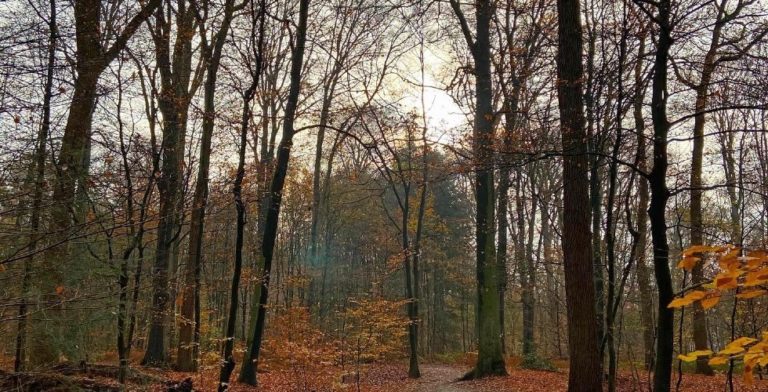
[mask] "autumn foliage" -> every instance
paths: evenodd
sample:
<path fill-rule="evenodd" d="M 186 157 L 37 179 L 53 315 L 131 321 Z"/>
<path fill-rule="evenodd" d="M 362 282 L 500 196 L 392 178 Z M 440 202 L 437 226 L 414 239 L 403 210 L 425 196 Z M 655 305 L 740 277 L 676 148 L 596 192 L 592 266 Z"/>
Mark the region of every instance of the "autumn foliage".
<path fill-rule="evenodd" d="M 678 263 L 678 267 L 690 272 L 698 263 L 714 262 L 717 273 L 711 280 L 699 287 L 688 288 L 680 295 L 668 304 L 668 308 L 679 308 L 697 303 L 704 309 L 710 309 L 717 305 L 723 296 L 730 294 L 734 295 L 735 299 L 750 300 L 763 296 L 768 292 L 764 287 L 768 281 L 768 253 L 764 250 L 749 250 L 733 246 L 711 246 L 695 245 L 683 251 L 683 259 Z M 694 362 L 700 357 L 710 356 L 709 365 L 722 365 L 732 361 L 742 361 L 744 365 L 743 376 L 747 384 L 753 383 L 755 367 L 759 366 L 764 367 L 768 365 L 768 331 L 764 331 L 760 337 L 740 337 L 730 342 L 721 351 L 699 350 L 677 356 L 683 362 Z"/>

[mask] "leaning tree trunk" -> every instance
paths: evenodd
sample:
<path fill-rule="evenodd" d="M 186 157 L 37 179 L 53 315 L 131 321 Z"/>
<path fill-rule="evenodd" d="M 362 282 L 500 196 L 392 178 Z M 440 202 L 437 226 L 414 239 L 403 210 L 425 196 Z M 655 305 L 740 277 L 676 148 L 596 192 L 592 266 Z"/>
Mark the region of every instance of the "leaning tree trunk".
<path fill-rule="evenodd" d="M 88 154 L 90 143 L 92 115 L 96 106 L 98 79 L 109 64 L 123 49 L 136 31 L 160 4 L 162 0 L 152 0 L 143 5 L 139 12 L 130 19 L 110 47 L 104 49 L 100 30 L 102 5 L 100 0 L 82 0 L 74 3 L 77 75 L 74 82 L 74 89 L 57 163 L 57 174 L 53 186 L 53 204 L 51 208 L 50 231 L 56 233 L 52 241 L 62 245 L 52 246 L 45 252 L 43 261 L 36 267 L 39 271 L 38 288 L 41 293 L 40 303 L 47 307 L 48 317 L 39 321 L 38 326 L 31 331 L 32 338 L 29 345 L 33 354 L 29 360 L 38 365 L 49 365 L 58 361 L 61 344 L 66 341 L 65 332 L 73 326 L 64 323 L 65 316 L 59 313 L 64 310 L 56 288 L 65 283 L 64 278 L 69 255 L 68 242 L 73 227 L 78 223 L 76 218 L 76 195 L 78 186 L 84 184 L 88 169 Z"/>
<path fill-rule="evenodd" d="M 558 0 L 558 52 L 557 56 L 558 90 L 563 150 L 563 188 L 564 222 L 562 243 L 566 284 L 566 297 L 568 312 L 568 326 L 570 365 L 568 392 L 593 392 L 602 390 L 595 299 L 594 277 L 591 255 L 589 181 L 588 177 L 589 163 L 587 154 L 588 144 L 583 108 L 582 86 L 583 82 L 582 45 L 579 0 Z"/>
<path fill-rule="evenodd" d="M 284 115 L 283 131 L 277 154 L 277 160 L 270 188 L 270 202 L 266 215 L 265 230 L 262 245 L 263 267 L 257 317 L 250 349 L 250 356 L 243 359 L 252 364 L 253 379 L 244 381 L 256 381 L 256 374 L 266 318 L 266 307 L 268 298 L 272 264 L 277 233 L 283 188 L 287 173 L 294 132 L 294 125 L 302 77 L 302 67 L 306 41 L 308 12 L 310 0 L 300 0 L 299 19 L 296 32 L 296 41 L 292 56 L 292 62 L 290 74 L 290 87 Z"/>
<path fill-rule="evenodd" d="M 245 157 L 247 144 L 248 126 L 251 115 L 250 110 L 251 102 L 255 94 L 261 72 L 261 47 L 263 34 L 259 35 L 259 54 L 254 78 L 252 83 L 243 95 L 243 111 L 241 121 L 241 129 L 238 166 L 233 188 L 233 193 L 237 214 L 236 240 L 235 249 L 234 271 L 231 284 L 229 313 L 227 323 L 218 390 L 222 392 L 228 389 L 230 376 L 235 367 L 234 353 L 235 329 L 237 318 L 239 287 L 243 261 L 242 252 L 243 250 L 246 208 L 242 198 L 242 185 L 245 173 Z"/>
<path fill-rule="evenodd" d="M 703 194 L 702 165 L 703 167 L 704 131 L 706 116 L 704 112 L 708 103 L 708 96 L 709 86 L 715 67 L 715 58 L 720 39 L 720 33 L 723 23 L 715 23 L 709 49 L 705 56 L 700 82 L 695 88 L 696 96 L 694 108 L 695 112 L 694 119 L 690 185 L 691 189 L 690 221 L 691 227 L 690 236 L 692 245 L 703 245 L 704 238 L 703 211 L 702 204 Z M 708 350 L 708 337 L 706 313 L 698 301 L 693 306 L 693 337 L 696 350 Z M 710 375 L 715 374 L 709 365 L 707 357 L 698 357 L 696 363 L 696 373 Z M 703 267 L 704 263 L 697 263 L 692 270 L 692 285 L 705 283 Z"/>

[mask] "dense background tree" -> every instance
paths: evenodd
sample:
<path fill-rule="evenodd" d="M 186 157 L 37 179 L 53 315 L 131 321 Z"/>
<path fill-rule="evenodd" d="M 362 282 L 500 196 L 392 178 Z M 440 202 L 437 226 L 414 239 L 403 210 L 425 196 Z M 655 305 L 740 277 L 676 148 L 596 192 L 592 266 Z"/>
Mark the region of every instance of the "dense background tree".
<path fill-rule="evenodd" d="M 37 381 L 54 364 L 65 379 L 80 383 L 72 374 L 98 371 L 130 385 L 145 376 L 141 363 L 190 373 L 197 388 L 227 388 L 236 380 L 260 384 L 291 383 L 294 389 L 319 389 L 398 378 L 373 375 L 383 364 L 408 360 L 408 374 L 428 386 L 458 369 L 444 363 L 474 365 L 467 378 L 509 373 L 503 384 L 523 375 L 514 368 L 555 369 L 568 365 L 571 390 L 619 390 L 630 381 L 637 390 L 652 376 L 656 391 L 671 390 L 676 370 L 685 388 L 689 372 L 739 374 L 743 359 L 717 366 L 702 355 L 689 365 L 675 356 L 706 348 L 719 352 L 734 336 L 760 337 L 765 327 L 764 298 L 724 291 L 713 308 L 696 301 L 691 312 L 667 308 L 673 297 L 705 288 L 722 270 L 706 247 L 690 254 L 691 245 L 738 244 L 759 261 L 768 239 L 768 143 L 766 136 L 768 6 L 759 0 L 631 0 L 492 0 L 475 3 L 350 0 L 163 0 L 133 4 L 97 1 L 13 0 L 0 3 L 0 282 L 0 369 L 20 371 Z M 20 378 L 0 372 L 0 385 Z M 566 373 L 529 373 L 560 380 Z"/>

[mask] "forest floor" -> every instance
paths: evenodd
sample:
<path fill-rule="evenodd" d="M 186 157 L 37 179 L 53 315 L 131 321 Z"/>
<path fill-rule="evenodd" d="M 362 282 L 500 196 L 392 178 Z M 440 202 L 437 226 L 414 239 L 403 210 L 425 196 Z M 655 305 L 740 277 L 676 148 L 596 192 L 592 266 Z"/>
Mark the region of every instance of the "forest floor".
<path fill-rule="evenodd" d="M 421 364 L 422 378 L 410 380 L 407 376 L 407 364 L 370 364 L 345 371 L 333 366 L 268 370 L 259 374 L 259 388 L 233 382 L 230 391 L 235 392 L 255 391 L 262 392 L 318 392 L 322 391 L 369 392 L 489 392 L 503 391 L 520 392 L 558 392 L 567 390 L 568 370 L 540 371 L 510 367 L 508 376 L 469 381 L 457 381 L 469 368 L 464 364 Z M 0 372 L 0 392 L 11 391 L 66 391 L 70 390 L 119 391 L 120 387 L 116 380 L 116 367 L 104 364 L 89 365 L 87 372 L 79 371 L 77 367 L 68 367 L 66 371 L 35 372 L 16 374 Z M 182 373 L 132 366 L 132 376 L 125 390 L 132 391 L 189 391 L 183 388 L 173 389 L 186 379 L 190 380 L 195 391 L 216 391 L 218 369 L 214 366 L 204 367 L 197 373 Z M 719 392 L 727 390 L 726 376 L 720 374 L 712 377 L 684 374 L 679 391 L 688 392 Z M 617 392 L 648 392 L 649 375 L 644 372 L 620 371 L 617 386 Z M 740 376 L 734 376 L 734 392 L 768 392 L 768 380 L 758 380 L 751 386 L 744 385 Z M 673 389 L 677 380 L 677 374 L 673 374 Z"/>

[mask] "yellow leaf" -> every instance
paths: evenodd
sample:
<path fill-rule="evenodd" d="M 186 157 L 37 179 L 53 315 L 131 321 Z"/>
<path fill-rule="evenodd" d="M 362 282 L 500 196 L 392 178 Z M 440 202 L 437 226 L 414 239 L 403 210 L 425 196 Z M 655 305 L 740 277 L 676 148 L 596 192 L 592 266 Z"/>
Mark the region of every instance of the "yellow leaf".
<path fill-rule="evenodd" d="M 741 337 L 727 344 L 726 347 L 742 347 L 749 344 L 756 342 L 758 340 L 750 337 Z"/>
<path fill-rule="evenodd" d="M 728 272 L 733 272 L 737 270 L 740 266 L 740 265 L 735 259 L 728 262 L 720 262 L 720 268 L 725 271 Z"/>
<path fill-rule="evenodd" d="M 699 253 L 713 252 L 721 249 L 720 247 L 703 245 L 693 245 L 684 250 L 683 255 L 685 257 Z"/>
<path fill-rule="evenodd" d="M 752 268 L 755 268 L 768 260 L 768 252 L 765 250 L 753 250 L 748 253 L 747 255 L 756 259 L 751 261 L 747 264 Z"/>
<path fill-rule="evenodd" d="M 766 281 L 765 279 L 761 279 L 759 278 L 760 274 L 760 271 L 753 271 L 755 272 L 750 272 L 746 274 L 746 277 L 744 283 L 744 287 L 751 287 L 760 285 L 767 282 Z"/>
<path fill-rule="evenodd" d="M 718 352 L 718 355 L 731 355 L 740 353 L 746 350 L 743 347 L 739 346 L 735 346 L 727 345 L 726 348 Z"/>
<path fill-rule="evenodd" d="M 722 365 L 728 362 L 728 358 L 720 356 L 718 356 L 711 358 L 707 363 L 711 366 Z"/>
<path fill-rule="evenodd" d="M 689 256 L 685 256 L 678 264 L 677 266 L 679 269 L 683 269 L 687 271 L 691 271 L 697 264 L 701 259 L 698 257 Z"/>
<path fill-rule="evenodd" d="M 741 249 L 737 247 L 734 247 L 727 253 L 720 258 L 721 261 L 730 262 L 728 261 L 736 260 L 736 258 L 740 255 L 741 251 Z"/>
<path fill-rule="evenodd" d="M 689 299 L 685 298 L 677 298 L 673 300 L 672 300 L 667 307 L 668 308 L 680 308 L 691 304 L 693 301 Z"/>
<path fill-rule="evenodd" d="M 696 350 L 698 351 L 694 351 L 687 354 L 690 356 L 694 356 L 696 357 L 703 356 L 708 356 L 713 354 L 713 351 L 709 350 Z"/>
<path fill-rule="evenodd" d="M 718 304 L 720 300 L 720 296 L 716 294 L 716 296 L 709 297 L 704 299 L 700 302 L 701 305 L 704 310 L 712 308 Z"/>
<path fill-rule="evenodd" d="M 747 263 L 748 268 L 753 269 L 755 269 L 761 266 L 765 261 L 765 259 L 761 258 L 756 258 L 749 260 Z"/>
<path fill-rule="evenodd" d="M 696 360 L 698 358 L 695 356 L 687 355 L 683 354 L 679 354 L 681 355 L 678 355 L 678 359 L 684 362 L 692 362 Z"/>
<path fill-rule="evenodd" d="M 753 367 L 761 356 L 760 354 L 751 354 L 749 353 L 745 355 L 743 360 L 746 366 Z"/>
<path fill-rule="evenodd" d="M 758 360 L 758 364 L 763 367 L 764 367 L 768 366 L 768 355 L 764 355 L 761 359 Z"/>
<path fill-rule="evenodd" d="M 738 284 L 737 280 L 738 276 L 743 272 L 738 270 L 736 271 L 726 272 L 722 272 L 715 277 L 715 284 L 718 289 L 723 290 L 735 288 Z"/>
<path fill-rule="evenodd" d="M 755 289 L 757 290 L 752 290 L 743 292 L 736 295 L 737 298 L 744 299 L 750 299 L 758 297 L 765 294 L 767 291 L 763 289 Z"/>
<path fill-rule="evenodd" d="M 768 343 L 764 342 L 761 342 L 751 347 L 748 351 L 749 354 L 762 354 L 768 351 Z"/>
<path fill-rule="evenodd" d="M 685 295 L 684 298 L 689 299 L 693 301 L 695 301 L 703 299 L 707 294 L 707 292 L 699 290 L 695 290 L 697 291 L 692 291 Z"/>

